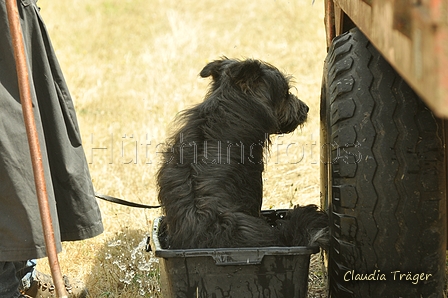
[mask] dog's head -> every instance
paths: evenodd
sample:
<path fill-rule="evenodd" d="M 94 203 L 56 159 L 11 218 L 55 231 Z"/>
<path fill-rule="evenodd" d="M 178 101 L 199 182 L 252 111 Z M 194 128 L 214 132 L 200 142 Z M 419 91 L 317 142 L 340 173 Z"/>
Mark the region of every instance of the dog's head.
<path fill-rule="evenodd" d="M 200 76 L 205 78 L 211 76 L 213 79 L 209 95 L 219 92 L 229 92 L 231 89 L 241 101 L 249 97 L 257 100 L 266 107 L 271 117 L 275 119 L 273 127 L 269 128 L 269 133 L 290 133 L 307 120 L 308 106 L 300 100 L 294 95 L 290 93 L 290 77 L 283 74 L 275 67 L 267 63 L 257 60 L 250 59 L 241 61 L 225 58 L 213 61 L 207 64 L 200 73 Z"/>

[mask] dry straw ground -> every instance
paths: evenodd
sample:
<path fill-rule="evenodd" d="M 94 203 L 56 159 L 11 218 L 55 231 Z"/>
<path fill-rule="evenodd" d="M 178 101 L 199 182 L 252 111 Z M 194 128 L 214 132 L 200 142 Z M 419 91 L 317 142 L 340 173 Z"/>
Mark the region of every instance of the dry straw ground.
<path fill-rule="evenodd" d="M 264 208 L 288 208 L 292 204 L 319 203 L 319 100 L 323 61 L 326 49 L 323 20 L 323 0 L 295 0 L 219 1 L 215 0 L 193 1 L 165 0 L 64 0 L 52 1 L 40 0 L 41 11 L 75 101 L 86 154 L 95 188 L 99 192 L 147 204 L 157 204 L 154 177 L 158 164 L 157 145 L 164 142 L 170 124 L 177 112 L 203 100 L 209 81 L 198 77 L 198 73 L 206 63 L 221 56 L 263 59 L 295 77 L 295 93 L 310 106 L 309 122 L 289 136 L 272 137 L 273 146 L 268 158 L 264 182 Z M 129 208 L 99 201 L 106 230 L 101 236 L 81 242 L 65 243 L 60 258 L 63 273 L 82 279 L 89 288 L 92 297 L 158 297 L 157 262 L 143 251 L 144 240 L 159 212 Z M 316 265 L 310 273 L 310 297 L 319 297 L 322 285 L 321 273 Z M 39 262 L 41 270 L 47 271 L 45 259 Z"/>

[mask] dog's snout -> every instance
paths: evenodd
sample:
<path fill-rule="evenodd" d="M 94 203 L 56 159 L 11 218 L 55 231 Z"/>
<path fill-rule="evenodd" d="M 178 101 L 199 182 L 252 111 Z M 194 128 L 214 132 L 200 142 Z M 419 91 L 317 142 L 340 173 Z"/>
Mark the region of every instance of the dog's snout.
<path fill-rule="evenodd" d="M 299 104 L 300 108 L 300 109 L 302 112 L 303 113 L 307 114 L 309 112 L 309 108 L 307 104 L 301 100 L 299 98 L 300 106 Z"/>

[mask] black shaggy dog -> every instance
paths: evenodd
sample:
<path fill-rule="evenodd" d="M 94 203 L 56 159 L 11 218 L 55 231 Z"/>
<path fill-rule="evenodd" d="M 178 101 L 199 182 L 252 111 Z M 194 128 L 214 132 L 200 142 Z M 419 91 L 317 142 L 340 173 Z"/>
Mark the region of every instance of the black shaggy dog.
<path fill-rule="evenodd" d="M 326 244 L 328 220 L 326 214 L 313 205 L 302 207 L 297 206 L 283 219 L 271 225 L 260 214 L 262 202 L 262 173 L 264 168 L 263 159 L 269 143 L 269 134 L 290 133 L 307 120 L 308 106 L 290 93 L 289 79 L 273 66 L 257 60 L 233 60 L 225 58 L 210 63 L 199 73 L 202 78 L 211 76 L 213 81 L 204 101 L 193 108 L 183 111 L 178 117 L 178 128 L 168 143 L 166 151 L 163 155 L 164 160 L 157 176 L 159 191 L 158 199 L 163 207 L 165 215 L 163 228 L 166 232 L 166 245 L 170 248 L 204 248 L 280 246 Z"/>

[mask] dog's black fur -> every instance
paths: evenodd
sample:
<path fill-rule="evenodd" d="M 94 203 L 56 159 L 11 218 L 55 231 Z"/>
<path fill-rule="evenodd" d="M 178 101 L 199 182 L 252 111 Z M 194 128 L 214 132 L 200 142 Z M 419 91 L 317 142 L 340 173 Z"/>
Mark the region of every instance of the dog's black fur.
<path fill-rule="evenodd" d="M 167 235 L 166 241 L 169 248 L 201 248 L 279 246 L 326 244 L 328 220 L 326 214 L 313 205 L 302 207 L 297 206 L 283 219 L 273 226 L 267 223 L 260 213 L 262 202 L 262 179 L 264 151 L 269 145 L 269 134 L 290 133 L 307 120 L 308 107 L 294 95 L 289 92 L 289 78 L 271 65 L 257 60 L 233 60 L 225 58 L 207 64 L 199 75 L 204 78 L 211 76 L 213 81 L 204 101 L 193 108 L 184 111 L 177 117 L 179 127 L 170 140 L 166 151 L 163 155 L 164 160 L 157 176 L 159 191 L 158 198 L 165 212 L 164 225 Z"/>

